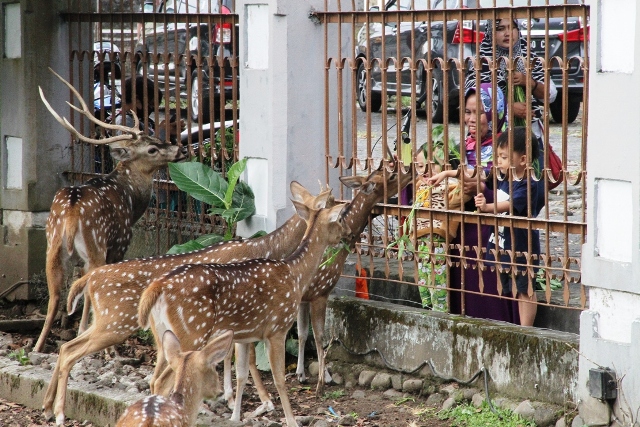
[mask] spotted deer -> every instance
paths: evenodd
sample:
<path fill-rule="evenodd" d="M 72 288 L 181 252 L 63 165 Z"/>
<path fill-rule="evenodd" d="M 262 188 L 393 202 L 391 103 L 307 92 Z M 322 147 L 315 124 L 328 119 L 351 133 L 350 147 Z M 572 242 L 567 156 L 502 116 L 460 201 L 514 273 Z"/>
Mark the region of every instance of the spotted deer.
<path fill-rule="evenodd" d="M 179 340 L 171 331 L 166 331 L 162 338 L 162 349 L 164 356 L 175 373 L 171 391 L 167 399 L 161 395 L 154 394 L 137 401 L 127 408 L 117 422 L 116 427 L 190 427 L 195 425 L 199 408 L 203 399 L 207 398 L 211 399 L 217 397 L 221 392 L 216 366 L 224 358 L 231 348 L 233 333 L 229 330 L 208 343 L 202 350 L 182 352 Z M 201 380 L 207 378 L 206 382 Z"/>
<path fill-rule="evenodd" d="M 316 390 L 318 397 L 323 395 L 325 382 L 331 382 L 331 377 L 325 366 L 325 360 L 323 348 L 327 301 L 339 279 L 349 252 L 345 251 L 340 251 L 332 263 L 327 263 L 320 266 L 307 290 L 303 295 L 297 319 L 298 345 L 298 360 L 296 374 L 300 382 L 306 382 L 306 377 L 304 369 L 304 350 L 309 331 L 309 316 L 311 319 L 314 339 L 316 344 L 319 366 L 319 375 Z M 352 238 L 348 243 L 350 248 L 354 247 L 357 240 L 364 229 L 372 209 L 377 204 L 396 194 L 412 180 L 412 171 L 405 172 L 400 166 L 397 174 L 391 174 L 382 170 L 375 171 L 367 177 L 357 176 L 340 178 L 343 184 L 350 188 L 359 191 L 347 206 L 343 214 L 346 223 L 352 231 Z"/>
<path fill-rule="evenodd" d="M 74 282 L 69 289 L 66 311 L 73 313 L 81 296 L 85 294 L 85 304 L 89 301 L 93 309 L 93 322 L 85 332 L 60 347 L 59 356 L 43 401 L 44 417 L 49 420 L 55 415 L 58 425 L 64 425 L 64 406 L 69 375 L 72 368 L 80 358 L 123 342 L 138 329 L 137 316 L 139 297 L 151 282 L 181 265 L 203 263 L 228 263 L 263 257 L 277 259 L 282 259 L 292 254 L 302 240 L 306 227 L 305 221 L 296 214 L 269 235 L 247 240 L 222 242 L 194 252 L 130 260 L 103 266 L 93 270 Z M 313 196 L 301 186 L 297 186 L 293 199 L 314 209 L 334 204 L 330 188 L 317 195 Z M 253 362 L 250 370 L 263 405 L 253 411 L 255 416 L 275 408 L 261 381 L 260 375 Z M 232 395 L 231 362 L 230 358 L 225 361 L 225 395 L 230 405 L 234 405 Z M 159 390 L 152 388 L 152 392 L 158 394 Z"/>
<path fill-rule="evenodd" d="M 288 397 L 285 382 L 285 338 L 296 317 L 300 301 L 322 260 L 327 247 L 338 244 L 343 238 L 350 238 L 350 230 L 341 215 L 344 206 L 340 205 L 329 208 L 314 210 L 294 200 L 295 209 L 307 224 L 305 235 L 294 253 L 283 260 L 256 259 L 234 264 L 189 264 L 179 267 L 151 284 L 142 294 L 139 305 L 139 325 L 151 328 L 156 338 L 167 330 L 172 330 L 186 349 L 197 349 L 206 344 L 213 333 L 222 330 L 234 330 L 236 366 L 236 391 L 235 406 L 231 417 L 232 421 L 240 421 L 242 395 L 248 376 L 248 348 L 253 342 L 265 340 L 267 344 L 269 360 L 274 380 L 289 427 L 297 427 Z M 163 380 L 166 363 L 159 350 L 152 383 Z M 161 343 L 156 339 L 156 345 L 160 348 Z M 292 184 L 292 194 L 296 190 Z"/>
<path fill-rule="evenodd" d="M 68 103 L 70 107 L 79 112 L 96 124 L 105 128 L 121 132 L 122 134 L 99 140 L 87 137 L 75 129 L 67 119 L 58 115 L 46 99 L 41 88 L 39 90 L 42 101 L 57 121 L 78 139 L 96 145 L 109 144 L 112 157 L 119 161 L 114 171 L 107 175 L 91 179 L 85 185 L 62 188 L 55 194 L 46 224 L 47 251 L 46 256 L 46 270 L 49 298 L 46 319 L 34 351 L 41 351 L 56 315 L 64 280 L 66 263 L 74 255 L 84 260 L 84 273 L 102 265 L 122 260 L 131 240 L 133 224 L 142 216 L 151 198 L 153 173 L 170 163 L 186 159 L 187 148 L 170 144 L 148 135 L 139 130 L 137 116 L 133 127 L 105 123 L 96 118 L 76 89 L 59 75 L 50 69 L 73 93 L 80 102 L 82 109 Z M 79 331 L 85 330 L 88 322 L 89 305 L 85 304 Z"/>

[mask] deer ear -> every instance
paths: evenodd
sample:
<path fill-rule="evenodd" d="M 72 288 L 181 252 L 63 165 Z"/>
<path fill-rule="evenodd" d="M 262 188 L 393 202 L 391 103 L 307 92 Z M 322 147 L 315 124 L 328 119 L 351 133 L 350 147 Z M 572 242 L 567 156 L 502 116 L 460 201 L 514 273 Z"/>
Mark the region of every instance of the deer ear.
<path fill-rule="evenodd" d="M 339 177 L 340 181 L 347 187 L 353 189 L 357 189 L 361 187 L 366 181 L 366 177 L 360 176 L 343 176 Z"/>
<path fill-rule="evenodd" d="M 130 150 L 127 149 L 123 147 L 115 146 L 111 146 L 110 149 L 111 156 L 116 160 L 118 161 L 122 161 L 126 160 L 130 158 Z"/>
<path fill-rule="evenodd" d="M 321 193 L 317 196 L 316 196 L 312 207 L 315 209 L 321 209 L 326 207 L 329 202 L 329 200 L 333 200 L 332 190 L 330 188 Z"/>
<path fill-rule="evenodd" d="M 207 361 L 207 364 L 214 365 L 222 361 L 226 357 L 230 350 L 233 342 L 233 330 L 227 330 L 221 335 L 210 342 L 202 351 L 203 354 Z"/>
<path fill-rule="evenodd" d="M 304 202 L 305 198 L 309 198 L 313 197 L 309 191 L 306 188 L 296 181 L 292 181 L 290 184 L 290 189 L 293 196 L 293 200 L 300 202 Z"/>
<path fill-rule="evenodd" d="M 329 209 L 329 221 L 332 222 L 336 222 L 339 218 L 342 211 L 346 206 L 346 204 L 339 204 Z"/>
<path fill-rule="evenodd" d="M 177 357 L 181 353 L 180 343 L 178 339 L 174 333 L 170 330 L 166 330 L 163 335 L 162 340 L 162 346 L 165 356 L 169 363 Z"/>
<path fill-rule="evenodd" d="M 299 216 L 306 221 L 308 221 L 311 215 L 311 209 L 303 203 L 299 202 L 295 200 L 291 200 Z"/>

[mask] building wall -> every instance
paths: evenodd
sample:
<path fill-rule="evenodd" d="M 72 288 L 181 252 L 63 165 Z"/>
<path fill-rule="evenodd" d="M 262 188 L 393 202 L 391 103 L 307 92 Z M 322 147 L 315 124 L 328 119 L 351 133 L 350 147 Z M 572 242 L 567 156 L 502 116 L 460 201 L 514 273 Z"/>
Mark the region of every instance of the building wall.
<path fill-rule="evenodd" d="M 640 303 L 640 226 L 638 212 L 640 205 L 639 181 L 640 163 L 640 107 L 635 99 L 640 91 L 640 66 L 638 21 L 640 9 L 634 0 L 590 0 L 591 24 L 589 79 L 589 125 L 587 178 L 588 231 L 582 257 L 582 282 L 589 287 L 590 308 L 582 314 L 581 325 L 579 385 L 580 414 L 587 425 L 609 425 L 611 409 L 616 410 L 619 418 L 622 409 L 634 413 L 640 405 L 640 370 L 636 368 L 640 347 L 640 322 L 638 318 Z M 589 370 L 605 366 L 614 370 L 621 380 L 618 400 L 611 405 L 593 398 L 589 392 Z"/>

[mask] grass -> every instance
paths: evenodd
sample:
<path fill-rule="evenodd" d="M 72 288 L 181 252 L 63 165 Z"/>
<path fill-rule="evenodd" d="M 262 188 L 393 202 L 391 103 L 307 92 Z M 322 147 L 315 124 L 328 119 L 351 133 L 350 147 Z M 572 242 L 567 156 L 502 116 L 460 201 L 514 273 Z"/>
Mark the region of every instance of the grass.
<path fill-rule="evenodd" d="M 535 427 L 535 423 L 527 420 L 507 409 L 496 409 L 497 414 L 491 411 L 486 401 L 480 409 L 468 404 L 458 406 L 452 409 L 439 412 L 437 417 L 442 420 L 449 420 L 451 423 L 451 427 L 485 427 L 489 426 L 494 427 Z"/>
<path fill-rule="evenodd" d="M 338 390 L 337 390 L 325 393 L 322 399 L 324 400 L 335 399 L 333 400 L 338 399 L 344 396 L 345 395 L 345 391 L 341 389 L 340 389 Z"/>
<path fill-rule="evenodd" d="M 21 348 L 21 349 L 13 351 L 12 352 L 8 354 L 8 358 L 12 359 L 17 361 L 23 366 L 30 364 L 30 361 L 28 356 L 23 348 Z"/>

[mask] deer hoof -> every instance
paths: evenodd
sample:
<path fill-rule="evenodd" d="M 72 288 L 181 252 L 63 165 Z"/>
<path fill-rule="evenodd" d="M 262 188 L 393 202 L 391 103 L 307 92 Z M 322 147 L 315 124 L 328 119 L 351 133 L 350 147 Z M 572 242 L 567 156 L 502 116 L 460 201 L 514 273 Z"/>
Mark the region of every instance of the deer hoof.
<path fill-rule="evenodd" d="M 274 410 L 274 406 L 271 400 L 270 400 L 263 402 L 256 410 L 250 413 L 245 414 L 245 418 L 248 419 L 255 418 L 267 412 L 270 412 Z"/>
<path fill-rule="evenodd" d="M 43 416 L 46 421 L 49 421 L 53 419 L 54 417 L 54 415 L 52 409 L 44 409 L 43 412 Z"/>

